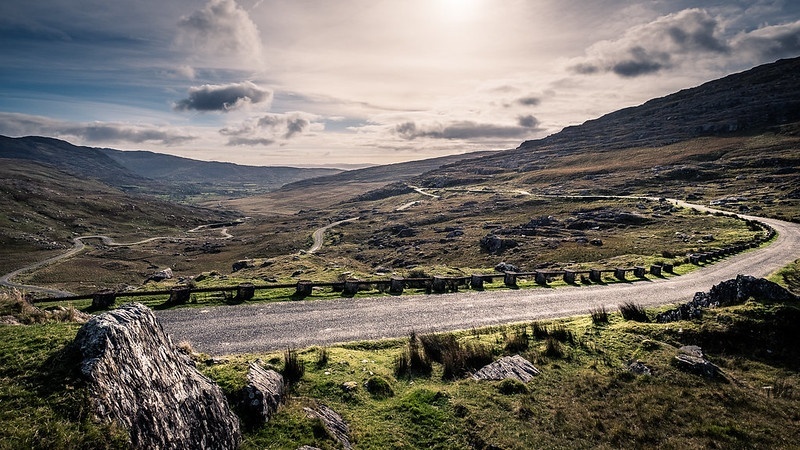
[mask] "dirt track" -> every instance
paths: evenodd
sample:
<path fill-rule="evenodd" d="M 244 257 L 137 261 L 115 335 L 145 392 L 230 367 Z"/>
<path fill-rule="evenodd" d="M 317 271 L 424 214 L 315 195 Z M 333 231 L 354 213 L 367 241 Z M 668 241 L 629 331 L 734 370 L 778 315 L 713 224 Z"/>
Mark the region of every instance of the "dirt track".
<path fill-rule="evenodd" d="M 182 309 L 157 312 L 158 317 L 175 342 L 189 340 L 196 350 L 214 355 L 267 351 L 353 341 L 406 336 L 410 332 L 444 331 L 582 314 L 601 304 L 614 311 L 619 303 L 630 301 L 647 306 L 684 302 L 690 300 L 695 292 L 707 290 L 713 285 L 741 274 L 764 277 L 800 257 L 800 225 L 769 219 L 758 219 L 776 228 L 779 237 L 769 246 L 734 256 L 683 276 L 626 283 L 548 289 L 508 290 L 493 292 L 465 292 L 440 295 L 361 298 L 271 303 L 202 309 Z"/>

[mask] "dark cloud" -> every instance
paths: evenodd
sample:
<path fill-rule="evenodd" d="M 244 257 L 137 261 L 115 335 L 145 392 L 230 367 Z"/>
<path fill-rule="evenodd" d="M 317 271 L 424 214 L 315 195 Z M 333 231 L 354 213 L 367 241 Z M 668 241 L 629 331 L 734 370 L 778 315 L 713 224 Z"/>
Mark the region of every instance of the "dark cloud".
<path fill-rule="evenodd" d="M 262 138 L 252 138 L 236 137 L 232 137 L 228 139 L 227 145 L 232 146 L 269 146 L 275 143 L 275 141 L 270 139 Z"/>
<path fill-rule="evenodd" d="M 198 137 L 167 127 L 161 127 L 154 125 L 130 125 L 114 123 L 91 123 L 83 124 L 50 119 L 44 117 L 15 113 L 0 113 L 0 134 L 14 136 L 37 135 L 51 136 L 65 139 L 78 138 L 88 142 L 102 143 L 127 142 L 139 144 L 144 143 L 154 143 L 166 145 L 175 145 L 199 139 Z"/>
<path fill-rule="evenodd" d="M 531 132 L 536 130 L 539 121 L 532 116 L 525 116 L 518 119 L 519 126 L 511 126 L 472 122 L 474 121 L 457 121 L 446 124 L 433 124 L 421 126 L 413 122 L 406 122 L 396 125 L 393 130 L 395 134 L 406 140 L 412 140 L 418 138 L 447 139 L 447 140 L 462 139 L 503 138 L 518 138 L 530 135 Z"/>
<path fill-rule="evenodd" d="M 623 60 L 616 63 L 611 67 L 611 71 L 618 75 L 625 77 L 635 77 L 656 72 L 670 66 L 670 55 L 664 52 L 656 53 L 650 53 L 642 47 L 635 47 L 629 50 L 629 59 Z"/>
<path fill-rule="evenodd" d="M 315 126 L 320 130 L 323 124 L 315 122 L 319 117 L 310 114 L 298 112 L 284 114 L 268 114 L 256 119 L 248 121 L 238 127 L 227 127 L 220 130 L 220 135 L 229 136 L 228 145 L 270 145 L 282 140 L 288 140 L 300 135 L 308 134 Z"/>
<path fill-rule="evenodd" d="M 180 100 L 174 104 L 174 109 L 180 111 L 194 110 L 199 111 L 218 111 L 225 112 L 237 109 L 247 104 L 265 102 L 271 100 L 273 93 L 250 82 L 242 82 L 223 85 L 206 85 L 189 88 L 188 98 Z"/>
<path fill-rule="evenodd" d="M 518 126 L 530 129 L 537 129 L 540 123 L 538 119 L 532 115 L 528 115 L 524 116 L 518 116 Z"/>
<path fill-rule="evenodd" d="M 119 142 L 121 141 L 135 143 L 161 143 L 167 145 L 172 145 L 179 144 L 196 139 L 197 137 L 173 133 L 174 132 L 150 128 L 137 128 L 129 126 L 110 124 L 90 124 L 86 125 L 62 129 L 59 134 L 73 135 L 84 139 L 91 142 Z"/>
<path fill-rule="evenodd" d="M 527 106 L 535 106 L 539 105 L 541 101 L 538 97 L 532 96 L 528 96 L 526 97 L 520 98 L 516 100 L 516 102 L 522 105 Z"/>

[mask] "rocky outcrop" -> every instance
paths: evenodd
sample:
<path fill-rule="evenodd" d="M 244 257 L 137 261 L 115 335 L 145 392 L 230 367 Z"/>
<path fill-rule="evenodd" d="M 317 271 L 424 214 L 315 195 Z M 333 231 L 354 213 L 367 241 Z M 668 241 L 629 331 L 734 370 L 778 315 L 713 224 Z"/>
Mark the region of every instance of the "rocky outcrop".
<path fill-rule="evenodd" d="M 699 318 L 703 308 L 708 308 L 738 304 L 752 298 L 758 301 L 792 301 L 797 300 L 797 296 L 784 288 L 768 280 L 745 275 L 738 275 L 736 279 L 728 280 L 712 287 L 709 292 L 697 292 L 691 302 L 680 305 L 678 308 L 661 313 L 656 316 L 656 322 L 662 323 Z"/>
<path fill-rule="evenodd" d="M 249 383 L 243 390 L 242 408 L 246 413 L 249 420 L 255 423 L 266 423 L 278 410 L 283 400 L 285 392 L 285 388 L 283 376 L 274 370 L 263 368 L 255 362 L 249 364 L 249 369 L 247 377 Z"/>
<path fill-rule="evenodd" d="M 479 244 L 482 250 L 492 254 L 499 254 L 508 249 L 513 248 L 518 246 L 518 242 L 512 239 L 503 239 L 494 234 L 489 234 L 480 239 Z"/>
<path fill-rule="evenodd" d="M 501 380 L 509 378 L 513 378 L 526 383 L 531 380 L 541 372 L 531 364 L 533 363 L 518 355 L 514 355 L 501 358 L 494 362 L 482 368 L 473 375 L 473 378 L 477 380 Z"/>
<path fill-rule="evenodd" d="M 143 449 L 181 449 L 192 448 L 215 449 L 235 449 L 241 440 L 238 418 L 231 411 L 223 394 L 216 384 L 196 370 L 190 359 L 176 349 L 150 310 L 142 304 L 129 304 L 93 318 L 78 331 L 74 344 L 82 356 L 81 372 L 88 385 L 95 414 L 100 420 L 114 422 L 129 431 L 132 447 Z"/>

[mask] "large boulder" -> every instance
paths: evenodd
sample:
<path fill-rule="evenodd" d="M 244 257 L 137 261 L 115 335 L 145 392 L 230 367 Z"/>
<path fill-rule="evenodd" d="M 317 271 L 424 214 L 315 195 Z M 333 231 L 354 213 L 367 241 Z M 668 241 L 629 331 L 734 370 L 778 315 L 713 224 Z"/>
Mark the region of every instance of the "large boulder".
<path fill-rule="evenodd" d="M 132 447 L 140 449 L 181 449 L 192 448 L 215 449 L 235 449 L 241 441 L 239 421 L 230 409 L 224 395 L 218 386 L 198 371 L 186 355 L 178 351 L 151 311 L 142 304 L 128 304 L 117 309 L 94 317 L 79 330 L 74 343 L 82 356 L 80 369 L 90 391 L 92 408 L 99 419 L 116 423 L 129 431 Z"/>
<path fill-rule="evenodd" d="M 340 414 L 323 404 L 317 404 L 314 408 L 306 407 L 303 408 L 309 418 L 320 420 L 324 427 L 331 435 L 334 438 L 347 450 L 351 450 L 353 448 L 349 438 L 349 427 Z"/>

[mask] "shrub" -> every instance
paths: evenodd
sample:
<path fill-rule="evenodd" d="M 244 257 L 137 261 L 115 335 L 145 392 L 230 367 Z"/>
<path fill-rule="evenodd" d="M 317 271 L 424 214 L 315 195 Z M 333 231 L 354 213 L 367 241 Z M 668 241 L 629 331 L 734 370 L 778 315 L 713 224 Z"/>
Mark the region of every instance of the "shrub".
<path fill-rule="evenodd" d="M 619 305 L 619 309 L 624 319 L 629 320 L 640 322 L 649 322 L 649 319 L 644 309 L 641 305 L 636 304 L 632 302 L 627 302 Z"/>
<path fill-rule="evenodd" d="M 543 326 L 538 322 L 533 322 L 532 325 L 532 330 L 533 336 L 537 339 L 544 339 L 549 336 L 547 328 Z"/>
<path fill-rule="evenodd" d="M 513 378 L 506 378 L 499 383 L 498 390 L 502 395 L 524 394 L 529 392 L 528 388 L 524 383 L 517 379 Z"/>
<path fill-rule="evenodd" d="M 444 355 L 452 351 L 460 345 L 453 334 L 434 334 L 430 334 L 418 336 L 427 357 L 436 362 L 443 363 Z"/>
<path fill-rule="evenodd" d="M 550 330 L 548 330 L 548 335 L 553 338 L 561 342 L 565 342 L 574 343 L 574 336 L 572 332 L 562 325 L 555 326 Z"/>
<path fill-rule="evenodd" d="M 305 370 L 304 362 L 300 360 L 296 350 L 288 348 L 284 353 L 284 367 L 282 373 L 285 383 L 290 385 L 296 383 L 304 376 Z"/>
<path fill-rule="evenodd" d="M 379 376 L 371 376 L 365 383 L 365 388 L 371 395 L 374 399 L 384 399 L 394 396 L 394 392 L 387 380 Z"/>
<path fill-rule="evenodd" d="M 590 310 L 590 313 L 593 324 L 601 324 L 608 323 L 609 319 L 608 318 L 608 313 L 605 307 L 601 305 L 594 309 Z"/>

